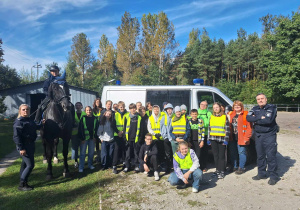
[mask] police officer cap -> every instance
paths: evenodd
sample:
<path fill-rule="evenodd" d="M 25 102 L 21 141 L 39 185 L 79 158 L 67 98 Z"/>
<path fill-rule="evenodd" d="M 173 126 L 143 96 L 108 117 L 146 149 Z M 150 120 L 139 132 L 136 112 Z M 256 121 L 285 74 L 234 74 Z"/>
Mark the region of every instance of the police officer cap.
<path fill-rule="evenodd" d="M 50 71 L 59 71 L 59 68 L 55 65 L 53 65 L 50 67 Z"/>

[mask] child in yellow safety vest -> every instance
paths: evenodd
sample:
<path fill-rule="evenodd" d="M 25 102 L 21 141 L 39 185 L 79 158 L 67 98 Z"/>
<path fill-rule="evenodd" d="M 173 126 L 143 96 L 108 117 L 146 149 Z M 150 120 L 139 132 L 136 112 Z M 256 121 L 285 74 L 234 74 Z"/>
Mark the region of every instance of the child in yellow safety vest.
<path fill-rule="evenodd" d="M 83 172 L 85 160 L 86 150 L 88 146 L 88 166 L 91 170 L 94 169 L 93 162 L 94 151 L 95 145 L 95 140 L 98 138 L 97 133 L 98 128 L 99 124 L 98 120 L 93 116 L 91 107 L 87 106 L 85 109 L 86 115 L 84 115 L 81 119 L 79 123 L 78 130 L 78 136 L 81 142 L 80 147 L 80 157 L 79 168 L 79 172 Z"/>
<path fill-rule="evenodd" d="M 213 154 L 214 156 L 214 160 L 216 168 L 216 172 L 213 175 L 218 177 L 218 179 L 223 179 L 225 176 L 225 159 L 226 145 L 228 145 L 230 131 L 229 122 L 221 107 L 221 106 L 222 105 L 217 102 L 213 104 L 213 113 L 211 116 L 208 129 L 208 140 L 206 144 L 211 145 Z"/>
<path fill-rule="evenodd" d="M 188 143 L 183 141 L 179 143 L 178 150 L 173 156 L 173 163 L 174 171 L 170 176 L 168 180 L 169 181 L 171 185 L 180 185 L 176 187 L 178 188 L 176 189 L 184 189 L 188 187 L 189 185 L 189 180 L 193 181 L 192 182 L 192 192 L 196 192 L 195 193 L 199 192 L 200 182 L 202 178 L 202 172 L 199 167 L 200 167 L 199 161 L 194 151 L 194 150 L 188 148 Z"/>
<path fill-rule="evenodd" d="M 80 141 L 78 137 L 78 127 L 81 117 L 87 114 L 83 111 L 82 110 L 83 107 L 81 102 L 76 102 L 75 105 L 75 110 L 76 108 L 75 115 L 75 123 L 76 127 L 74 127 L 72 131 L 71 142 L 72 146 L 71 151 L 71 159 L 74 159 L 75 162 L 74 165 L 75 168 L 78 168 L 78 150 L 80 143 Z"/>
<path fill-rule="evenodd" d="M 123 171 L 126 173 L 130 170 L 130 166 L 133 165 L 135 166 L 134 170 L 136 171 L 134 172 L 139 172 L 138 152 L 137 145 L 139 141 L 140 135 L 140 128 L 141 118 L 136 111 L 136 105 L 132 103 L 129 106 L 130 114 L 125 117 L 123 130 L 125 133 L 123 132 L 123 136 L 125 140 L 126 148 L 126 154 L 125 163 L 126 167 Z M 131 161 L 132 153 L 134 154 L 134 161 L 131 165 Z"/>
<path fill-rule="evenodd" d="M 186 118 L 181 112 L 181 108 L 178 106 L 176 106 L 174 110 L 175 112 L 175 116 L 172 118 L 170 130 L 170 135 L 172 139 L 171 142 L 173 153 L 173 154 L 177 151 L 178 145 L 178 143 L 184 141 L 188 141 L 188 138 L 190 134 L 190 126 Z"/>

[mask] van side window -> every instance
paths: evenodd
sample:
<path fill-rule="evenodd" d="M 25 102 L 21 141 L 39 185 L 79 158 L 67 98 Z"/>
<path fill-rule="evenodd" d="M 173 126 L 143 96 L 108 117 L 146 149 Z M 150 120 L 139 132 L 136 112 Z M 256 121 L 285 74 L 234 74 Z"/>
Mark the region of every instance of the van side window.
<path fill-rule="evenodd" d="M 172 104 L 175 108 L 175 106 L 179 106 L 183 104 L 185 104 L 187 107 L 189 109 L 190 105 L 190 90 L 170 90 L 164 91 L 148 90 L 147 93 L 146 101 L 151 101 L 153 105 L 155 104 L 160 106 L 160 107 L 162 111 L 162 108 L 163 102 L 167 102 Z M 190 110 L 187 110 L 189 112 Z"/>
<path fill-rule="evenodd" d="M 221 104 L 225 106 L 229 105 L 221 96 L 216 93 L 214 93 L 215 102 L 219 102 Z"/>
<path fill-rule="evenodd" d="M 201 101 L 205 101 L 206 100 L 208 104 L 209 105 L 213 106 L 211 105 L 215 102 L 214 101 L 212 93 L 213 92 L 199 91 L 197 93 L 198 107 L 199 105 L 201 102 Z"/>

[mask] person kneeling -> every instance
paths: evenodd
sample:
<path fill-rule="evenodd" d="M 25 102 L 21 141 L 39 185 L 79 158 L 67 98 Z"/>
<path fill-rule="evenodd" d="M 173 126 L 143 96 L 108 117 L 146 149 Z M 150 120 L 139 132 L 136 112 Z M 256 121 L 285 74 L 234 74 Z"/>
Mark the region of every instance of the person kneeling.
<path fill-rule="evenodd" d="M 145 144 L 143 144 L 140 150 L 139 154 L 140 166 L 141 164 L 140 171 L 142 172 L 146 172 L 146 174 L 150 175 L 150 168 L 153 168 L 154 172 L 155 181 L 158 181 L 159 179 L 158 164 L 157 159 L 157 155 L 158 151 L 156 145 L 153 141 L 152 137 L 153 136 L 149 133 L 145 135 Z"/>
<path fill-rule="evenodd" d="M 189 185 L 189 180 L 193 180 L 192 187 L 192 192 L 198 193 L 197 192 L 199 191 L 199 187 L 200 181 L 202 178 L 202 172 L 200 168 L 199 160 L 196 155 L 194 150 L 190 149 L 189 150 L 188 143 L 186 142 L 180 142 L 178 147 L 178 151 L 173 155 L 173 161 L 174 171 L 170 176 L 168 180 L 169 181 L 171 185 L 180 185 L 176 187 L 178 188 L 176 189 L 184 189 L 188 187 Z"/>

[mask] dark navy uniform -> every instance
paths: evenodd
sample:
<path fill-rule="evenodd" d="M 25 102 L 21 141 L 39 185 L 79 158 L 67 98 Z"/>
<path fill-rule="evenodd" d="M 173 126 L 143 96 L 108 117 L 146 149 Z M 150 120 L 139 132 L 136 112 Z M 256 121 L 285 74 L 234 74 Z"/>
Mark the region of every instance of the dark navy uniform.
<path fill-rule="evenodd" d="M 277 180 L 278 176 L 276 172 L 277 168 L 276 154 L 277 152 L 277 140 L 276 142 L 277 136 L 278 126 L 276 122 L 277 112 L 277 107 L 271 104 L 267 104 L 263 107 L 257 106 L 253 107 L 246 117 L 247 121 L 255 123 L 254 124 L 255 143 L 257 155 L 258 176 L 262 177 L 266 177 L 266 169 L 268 165 L 268 172 L 271 179 Z M 261 118 L 264 117 L 264 119 Z"/>
<path fill-rule="evenodd" d="M 33 120 L 32 120 L 28 117 L 20 117 L 15 120 L 13 127 L 13 139 L 16 144 L 16 146 L 19 153 L 22 149 L 26 151 L 26 155 L 22 156 L 21 156 L 23 160 L 22 160 L 20 172 L 20 181 L 22 184 L 27 183 L 28 177 L 34 167 L 34 159 L 35 145 L 35 141 L 37 137 L 36 130 L 37 130 L 42 126 L 40 125 L 36 125 Z"/>

